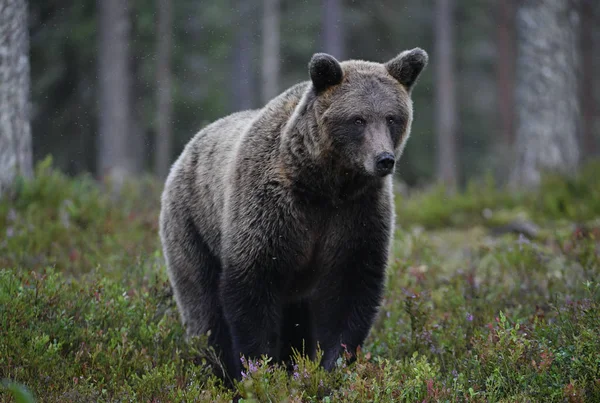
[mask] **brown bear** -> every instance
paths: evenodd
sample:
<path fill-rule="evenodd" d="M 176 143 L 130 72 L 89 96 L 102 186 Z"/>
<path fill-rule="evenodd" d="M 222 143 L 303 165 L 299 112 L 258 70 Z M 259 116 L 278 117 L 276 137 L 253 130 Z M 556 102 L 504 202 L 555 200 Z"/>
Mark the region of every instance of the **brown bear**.
<path fill-rule="evenodd" d="M 188 335 L 197 335 L 209 332 L 209 342 L 218 351 L 231 379 L 241 379 L 240 357 L 257 358 L 264 354 L 287 364 L 293 347 L 314 357 L 318 343 L 323 352 L 322 365 L 327 369 L 333 368 L 344 347 L 352 354 L 364 341 L 372 325 L 381 301 L 394 226 L 392 174 L 409 136 L 413 116 L 411 90 L 428 60 L 427 52 L 416 48 L 401 53 L 385 64 L 354 60 L 339 62 L 332 56 L 320 53 L 314 55 L 309 64 L 310 80 L 293 86 L 258 110 L 238 112 L 212 123 L 193 137 L 172 167 L 164 189 L 160 219 L 160 234 L 175 299 Z"/>

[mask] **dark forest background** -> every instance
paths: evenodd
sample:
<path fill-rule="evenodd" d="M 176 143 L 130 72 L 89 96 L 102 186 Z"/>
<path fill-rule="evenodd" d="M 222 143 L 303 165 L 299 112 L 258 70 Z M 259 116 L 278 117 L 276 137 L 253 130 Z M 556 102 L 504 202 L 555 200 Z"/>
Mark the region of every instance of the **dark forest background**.
<path fill-rule="evenodd" d="M 84 0 L 69 3 L 62 0 L 30 0 L 29 13 L 33 147 L 35 160 L 51 154 L 55 165 L 69 173 L 91 172 L 97 175 L 118 158 L 127 159 L 126 169 L 134 173 L 149 171 L 165 176 L 165 158 L 171 163 L 185 144 L 202 126 L 236 110 L 261 107 L 268 98 L 299 81 L 307 79 L 307 64 L 313 52 L 326 51 L 341 59 L 356 58 L 384 62 L 404 49 L 420 46 L 430 52 L 430 65 L 414 92 L 415 114 L 412 136 L 398 171 L 400 178 L 412 186 L 436 180 L 462 183 L 491 171 L 501 183 L 509 176 L 511 148 L 515 139 L 515 65 L 518 37 L 514 21 L 520 2 L 475 0 L 457 1 L 384 0 L 374 2 L 342 0 L 230 0 L 226 1 Z M 573 7 L 581 18 L 578 28 L 581 48 L 577 75 L 584 84 L 581 91 L 582 123 L 577 135 L 582 146 L 582 159 L 596 153 L 598 140 L 598 85 L 600 29 L 598 3 L 582 1 Z M 123 131 L 122 142 L 102 147 L 101 130 Z M 106 82 L 104 94 L 100 91 L 104 73 Z M 440 136 L 447 146 L 439 152 Z M 160 100 L 161 87 L 168 100 Z"/>

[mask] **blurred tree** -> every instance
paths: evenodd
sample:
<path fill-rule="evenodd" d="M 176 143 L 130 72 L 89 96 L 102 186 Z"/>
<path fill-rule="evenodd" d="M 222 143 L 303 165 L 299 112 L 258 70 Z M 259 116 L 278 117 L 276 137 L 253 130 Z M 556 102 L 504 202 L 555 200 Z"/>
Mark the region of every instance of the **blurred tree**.
<path fill-rule="evenodd" d="M 488 174 L 505 174 L 500 178 L 506 178 L 507 174 L 497 172 L 497 166 L 506 165 L 495 159 L 498 155 L 495 149 L 501 143 L 498 121 L 497 87 L 495 71 L 497 59 L 496 37 L 498 20 L 494 2 L 477 0 L 466 0 L 455 3 L 454 15 L 455 43 L 455 58 L 457 109 L 457 125 L 456 130 L 459 135 L 457 139 L 458 149 L 457 153 L 461 185 Z"/>
<path fill-rule="evenodd" d="M 157 115 L 156 120 L 157 123 L 155 147 L 155 172 L 158 177 L 163 178 L 167 176 L 170 167 L 172 142 L 172 97 L 171 60 L 172 38 L 172 7 L 171 0 L 157 0 L 157 42 L 156 53 L 157 107 L 156 111 Z"/>
<path fill-rule="evenodd" d="M 323 52 L 331 54 L 339 60 L 344 60 L 346 57 L 344 43 L 344 21 L 342 0 L 323 0 L 322 21 L 322 40 Z"/>
<path fill-rule="evenodd" d="M 231 81 L 233 88 L 233 109 L 237 111 L 249 109 L 253 108 L 253 75 L 254 75 L 252 59 L 253 52 L 252 35 L 252 25 L 251 14 L 253 3 L 246 0 L 236 0 L 237 4 L 237 12 L 235 16 L 236 37 L 233 49 L 233 72 Z"/>
<path fill-rule="evenodd" d="M 280 50 L 280 0 L 263 0 L 263 19 L 262 42 L 262 97 L 264 104 L 277 95 L 279 91 Z"/>
<path fill-rule="evenodd" d="M 458 180 L 456 126 L 457 122 L 456 93 L 454 66 L 455 55 L 454 48 L 454 34 L 453 30 L 454 20 L 454 0 L 436 0 L 435 15 L 435 61 L 436 109 L 437 162 L 437 179 L 452 189 L 456 187 Z"/>
<path fill-rule="evenodd" d="M 98 0 L 67 2 L 63 0 L 29 0 L 32 91 L 32 129 L 34 158 L 39 159 L 50 153 L 56 165 L 71 174 L 94 171 L 99 164 L 98 133 L 100 91 L 98 49 L 90 45 L 100 37 Z M 173 15 L 172 60 L 172 156 L 177 155 L 192 135 L 204 125 L 240 107 L 241 98 L 251 98 L 250 107 L 263 97 L 260 64 L 264 67 L 273 67 L 260 61 L 261 44 L 255 40 L 261 29 L 263 0 L 211 2 L 182 0 L 171 3 Z M 431 51 L 432 69 L 425 72 L 413 94 L 415 109 L 413 134 L 398 168 L 399 175 L 410 185 L 424 185 L 436 177 L 435 91 L 434 2 L 382 0 L 371 2 L 352 0 L 336 0 L 339 17 L 329 17 L 331 32 L 342 39 L 343 52 L 332 51 L 337 57 L 385 61 L 404 49 L 420 46 Z M 489 146 L 502 137 L 495 120 L 498 116 L 496 69 L 497 13 L 490 12 L 492 2 L 479 0 L 455 1 L 454 30 L 456 47 L 454 51 L 457 127 L 460 155 L 457 162 L 461 178 L 470 179 L 489 169 L 492 157 L 501 154 Z M 131 130 L 127 138 L 127 146 L 142 155 L 145 168 L 154 167 L 155 157 L 146 152 L 157 148 L 157 111 L 157 0 L 130 0 L 130 110 Z M 279 91 L 307 78 L 306 64 L 313 52 L 325 50 L 325 0 L 277 0 L 280 6 Z M 242 87 L 248 96 L 240 97 Z M 241 56 L 235 49 L 245 49 Z M 146 146 L 144 140 L 151 141 L 151 147 Z"/>
<path fill-rule="evenodd" d="M 149 128 L 156 117 L 156 94 L 158 85 L 156 81 L 156 13 L 155 7 L 150 7 L 157 1 L 139 0 L 129 0 L 128 20 L 130 25 L 128 41 L 129 56 L 127 65 L 130 89 L 129 94 L 131 115 L 129 120 L 130 130 L 127 139 L 127 156 L 133 174 L 140 174 L 146 169 L 152 170 L 152 153 L 147 145 Z M 145 14 L 149 14 L 153 21 L 151 44 L 147 51 L 145 44 L 141 25 Z M 144 68 L 153 74 L 149 84 L 144 78 Z M 148 117 L 145 110 L 152 103 L 152 115 Z M 148 60 L 143 60 L 148 53 L 154 56 Z M 148 99 L 155 102 L 147 102 Z"/>
<path fill-rule="evenodd" d="M 113 177 L 118 184 L 127 176 L 134 173 L 135 167 L 131 157 L 130 148 L 131 144 L 129 136 L 132 128 L 131 118 L 132 112 L 130 65 L 130 47 L 129 43 L 131 25 L 129 19 L 129 0 L 98 0 L 97 4 L 99 15 L 99 54 L 98 58 L 99 80 L 99 124 L 98 175 L 102 178 L 109 176 Z"/>
<path fill-rule="evenodd" d="M 578 166 L 580 153 L 577 140 L 580 121 L 578 78 L 580 59 L 579 34 L 580 22 L 577 7 L 572 7 L 572 0 L 523 0 L 520 5 L 516 16 L 517 36 L 516 89 L 515 97 L 517 114 L 516 129 L 516 140 L 514 149 L 515 161 L 511 181 L 513 185 L 529 187 L 539 185 L 541 172 L 548 170 L 569 173 L 575 172 Z"/>
<path fill-rule="evenodd" d="M 499 19 L 497 29 L 497 56 L 496 71 L 500 132 L 504 146 L 509 146 L 513 143 L 514 133 L 514 71 L 515 49 L 515 0 L 502 0 L 497 2 L 497 15 Z"/>
<path fill-rule="evenodd" d="M 3 0 L 0 4 L 0 197 L 4 194 L 13 183 L 16 176 L 31 177 L 33 173 L 32 164 L 32 147 L 31 143 L 29 94 L 30 86 L 29 50 L 27 4 L 25 0 Z"/>
<path fill-rule="evenodd" d="M 435 178 L 436 165 L 434 126 L 434 83 L 433 44 L 434 40 L 433 19 L 433 2 L 418 0 L 382 0 L 373 2 L 345 0 L 344 5 L 344 38 L 346 58 L 355 58 L 383 62 L 395 56 L 403 50 L 419 46 L 427 50 L 432 58 L 431 69 L 427 68 L 419 79 L 419 84 L 413 91 L 412 95 L 415 111 L 411 137 L 396 170 L 398 178 L 412 186 L 422 186 Z M 470 21 L 466 24 L 469 28 L 477 26 Z M 465 164 L 471 164 L 471 160 L 465 157 Z M 479 37 L 484 37 L 478 30 Z"/>
<path fill-rule="evenodd" d="M 598 4 L 598 0 L 581 0 L 581 54 L 582 72 L 580 81 L 581 89 L 582 125 L 582 142 L 584 158 L 590 157 L 596 154 L 595 124 L 597 104 L 594 90 L 597 84 L 598 76 L 594 64 L 594 56 L 596 53 L 594 47 L 593 32 L 600 24 L 597 14 Z"/>
<path fill-rule="evenodd" d="M 96 0 L 84 0 L 66 3 L 61 0 L 29 0 L 30 53 L 31 79 L 31 96 L 32 106 L 31 121 L 34 159 L 38 160 L 52 154 L 54 165 L 71 174 L 87 171 L 95 172 L 97 153 L 96 145 L 98 102 L 97 84 L 98 78 L 97 60 L 98 50 L 96 46 L 90 46 L 96 41 L 97 25 Z"/>

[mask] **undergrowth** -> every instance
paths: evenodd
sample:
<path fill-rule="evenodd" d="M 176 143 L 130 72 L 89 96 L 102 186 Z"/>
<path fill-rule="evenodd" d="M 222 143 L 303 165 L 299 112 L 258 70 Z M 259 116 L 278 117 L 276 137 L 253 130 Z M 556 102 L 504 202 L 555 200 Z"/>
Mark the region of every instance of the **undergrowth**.
<path fill-rule="evenodd" d="M 186 341 L 166 278 L 156 230 L 160 187 L 149 180 L 130 185 L 118 194 L 86 177 L 72 179 L 54 171 L 48 162 L 38 166 L 36 180 L 21 183 L 13 196 L 0 201 L 0 381 L 0 401 L 29 401 L 27 390 L 40 402 L 143 401 L 154 402 L 199 401 L 380 402 L 600 402 L 600 227 L 598 223 L 598 179 L 588 171 L 572 180 L 547 178 L 540 194 L 518 195 L 499 192 L 491 186 L 484 191 L 473 189 L 445 199 L 435 191 L 398 202 L 398 223 L 403 225 L 396 233 L 385 298 L 376 323 L 356 362 L 348 366 L 342 358 L 333 372 L 324 372 L 316 363 L 298 354 L 291 375 L 268 360 L 244 361 L 244 379 L 230 391 L 209 370 L 210 355 L 204 339 Z M 481 208 L 497 213 L 518 211 L 552 230 L 541 240 L 507 235 L 495 237 L 482 225 Z M 409 224 L 420 224 L 427 228 L 456 227 L 433 230 L 408 229 L 403 220 L 410 215 Z M 575 221 L 586 226 L 571 227 Z"/>
<path fill-rule="evenodd" d="M 418 225 L 429 229 L 447 227 L 469 227 L 475 225 L 483 225 L 491 227 L 505 224 L 513 220 L 529 220 L 542 224 L 557 221 L 572 221 L 579 222 L 597 218 L 600 214 L 600 161 L 591 161 L 575 176 L 570 178 L 549 174 L 544 175 L 540 187 L 535 191 L 516 191 L 497 185 L 491 176 L 471 181 L 463 192 L 452 194 L 441 184 L 424 191 L 416 192 L 408 197 L 398 197 L 396 202 L 397 222 L 405 226 Z"/>

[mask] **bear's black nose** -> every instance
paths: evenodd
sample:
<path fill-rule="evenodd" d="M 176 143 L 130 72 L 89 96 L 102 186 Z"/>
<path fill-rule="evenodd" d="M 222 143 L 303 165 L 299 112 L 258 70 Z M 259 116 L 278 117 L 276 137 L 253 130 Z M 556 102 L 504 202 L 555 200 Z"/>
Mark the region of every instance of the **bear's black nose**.
<path fill-rule="evenodd" d="M 384 176 L 392 172 L 395 162 L 395 158 L 391 153 L 387 152 L 383 152 L 377 156 L 376 161 L 376 168 L 378 176 Z"/>

